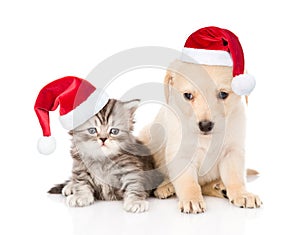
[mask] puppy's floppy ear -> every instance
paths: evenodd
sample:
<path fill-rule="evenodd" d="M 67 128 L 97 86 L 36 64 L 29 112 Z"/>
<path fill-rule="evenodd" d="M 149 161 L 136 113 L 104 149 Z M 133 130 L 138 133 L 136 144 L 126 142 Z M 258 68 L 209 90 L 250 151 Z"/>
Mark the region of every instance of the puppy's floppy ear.
<path fill-rule="evenodd" d="M 169 98 L 170 94 L 171 86 L 173 86 L 173 78 L 174 76 L 171 71 L 168 70 L 165 76 L 164 81 L 164 90 L 166 102 L 169 103 Z"/>

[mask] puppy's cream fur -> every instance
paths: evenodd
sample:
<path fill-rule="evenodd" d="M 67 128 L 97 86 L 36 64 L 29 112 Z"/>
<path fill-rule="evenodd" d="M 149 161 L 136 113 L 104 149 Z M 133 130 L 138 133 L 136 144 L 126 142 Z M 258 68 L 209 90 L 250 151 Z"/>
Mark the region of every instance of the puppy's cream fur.
<path fill-rule="evenodd" d="M 170 65 L 165 78 L 165 90 L 166 100 L 169 106 L 161 108 L 153 124 L 145 128 L 139 137 L 149 145 L 154 155 L 156 166 L 165 174 L 165 180 L 155 192 L 156 197 L 165 198 L 173 194 L 175 189 L 176 194 L 179 199 L 179 210 L 188 213 L 197 213 L 205 211 L 206 207 L 202 194 L 201 186 L 204 186 L 204 193 L 215 196 L 221 196 L 214 192 L 215 187 L 223 182 L 227 192 L 227 196 L 232 203 L 240 207 L 251 208 L 259 207 L 261 203 L 259 197 L 247 191 L 245 184 L 245 143 L 246 121 L 244 105 L 242 98 L 231 91 L 232 67 L 222 66 L 206 66 L 182 62 L 177 60 Z M 198 122 L 208 120 L 216 123 L 210 135 L 205 135 L 199 130 Z M 218 99 L 217 94 L 221 91 L 229 93 L 229 97 L 224 100 Z M 184 92 L 193 94 L 193 100 L 189 101 L 184 98 Z"/>

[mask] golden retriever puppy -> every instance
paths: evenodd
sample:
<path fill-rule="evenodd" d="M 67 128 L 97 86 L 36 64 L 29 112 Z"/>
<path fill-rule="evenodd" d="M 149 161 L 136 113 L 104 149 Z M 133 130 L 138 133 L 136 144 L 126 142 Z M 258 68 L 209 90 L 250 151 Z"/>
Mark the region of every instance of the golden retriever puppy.
<path fill-rule="evenodd" d="M 152 124 L 146 127 L 140 134 L 140 139 L 150 147 L 154 156 L 156 165 L 164 175 L 165 179 L 155 192 L 156 197 L 165 198 L 175 193 L 179 200 L 179 209 L 186 213 L 200 213 L 206 210 L 203 194 L 221 197 L 228 197 L 229 201 L 238 207 L 249 208 L 261 207 L 262 202 L 258 196 L 247 191 L 245 183 L 245 133 L 246 129 L 245 108 L 242 97 L 232 92 L 231 84 L 232 80 L 232 67 L 194 64 L 176 60 L 169 68 L 165 77 L 165 92 L 167 107 L 162 107 Z"/>

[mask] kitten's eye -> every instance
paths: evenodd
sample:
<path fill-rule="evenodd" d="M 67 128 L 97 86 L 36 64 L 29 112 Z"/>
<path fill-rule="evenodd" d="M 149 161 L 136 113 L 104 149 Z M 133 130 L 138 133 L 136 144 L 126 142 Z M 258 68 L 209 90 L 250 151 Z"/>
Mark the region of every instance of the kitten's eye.
<path fill-rule="evenodd" d="M 97 132 L 96 128 L 88 128 L 88 132 L 91 134 L 93 134 L 97 133 Z"/>
<path fill-rule="evenodd" d="M 221 91 L 221 92 L 218 93 L 218 98 L 221 99 L 225 100 L 228 96 L 229 94 L 226 92 Z"/>
<path fill-rule="evenodd" d="M 185 99 L 190 100 L 192 100 L 194 98 L 192 94 L 190 93 L 184 93 L 184 95 Z"/>
<path fill-rule="evenodd" d="M 119 133 L 119 129 L 115 128 L 113 128 L 110 130 L 110 134 L 115 135 L 117 135 Z"/>

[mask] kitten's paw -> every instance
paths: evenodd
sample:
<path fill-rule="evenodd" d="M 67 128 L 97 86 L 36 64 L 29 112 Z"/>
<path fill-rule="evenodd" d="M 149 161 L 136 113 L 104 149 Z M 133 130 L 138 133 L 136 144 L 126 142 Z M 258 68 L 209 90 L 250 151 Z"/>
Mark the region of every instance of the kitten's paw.
<path fill-rule="evenodd" d="M 246 192 L 242 193 L 236 194 L 233 196 L 229 194 L 229 199 L 231 203 L 241 208 L 259 208 L 262 204 L 262 202 L 258 196 L 248 192 Z"/>
<path fill-rule="evenodd" d="M 175 194 L 175 190 L 173 185 L 171 184 L 173 183 L 169 183 L 165 184 L 161 184 L 154 192 L 155 197 L 162 199 L 164 199 L 170 197 Z"/>
<path fill-rule="evenodd" d="M 64 196 L 68 196 L 71 195 L 75 193 L 75 188 L 74 184 L 75 183 L 69 182 L 63 187 L 62 192 L 62 193 Z"/>
<path fill-rule="evenodd" d="M 197 200 L 180 200 L 179 203 L 179 210 L 184 213 L 194 213 L 194 214 L 198 213 L 202 213 L 206 211 L 206 205 L 202 197 L 201 199 Z"/>
<path fill-rule="evenodd" d="M 144 200 L 131 201 L 133 200 L 127 201 L 125 199 L 124 204 L 124 210 L 128 212 L 137 213 L 148 211 L 149 207 L 149 205 L 148 201 Z"/>
<path fill-rule="evenodd" d="M 93 194 L 89 193 L 91 194 L 74 194 L 67 196 L 66 202 L 68 206 L 73 207 L 82 207 L 90 205 L 93 203 L 94 203 L 94 198 Z"/>

